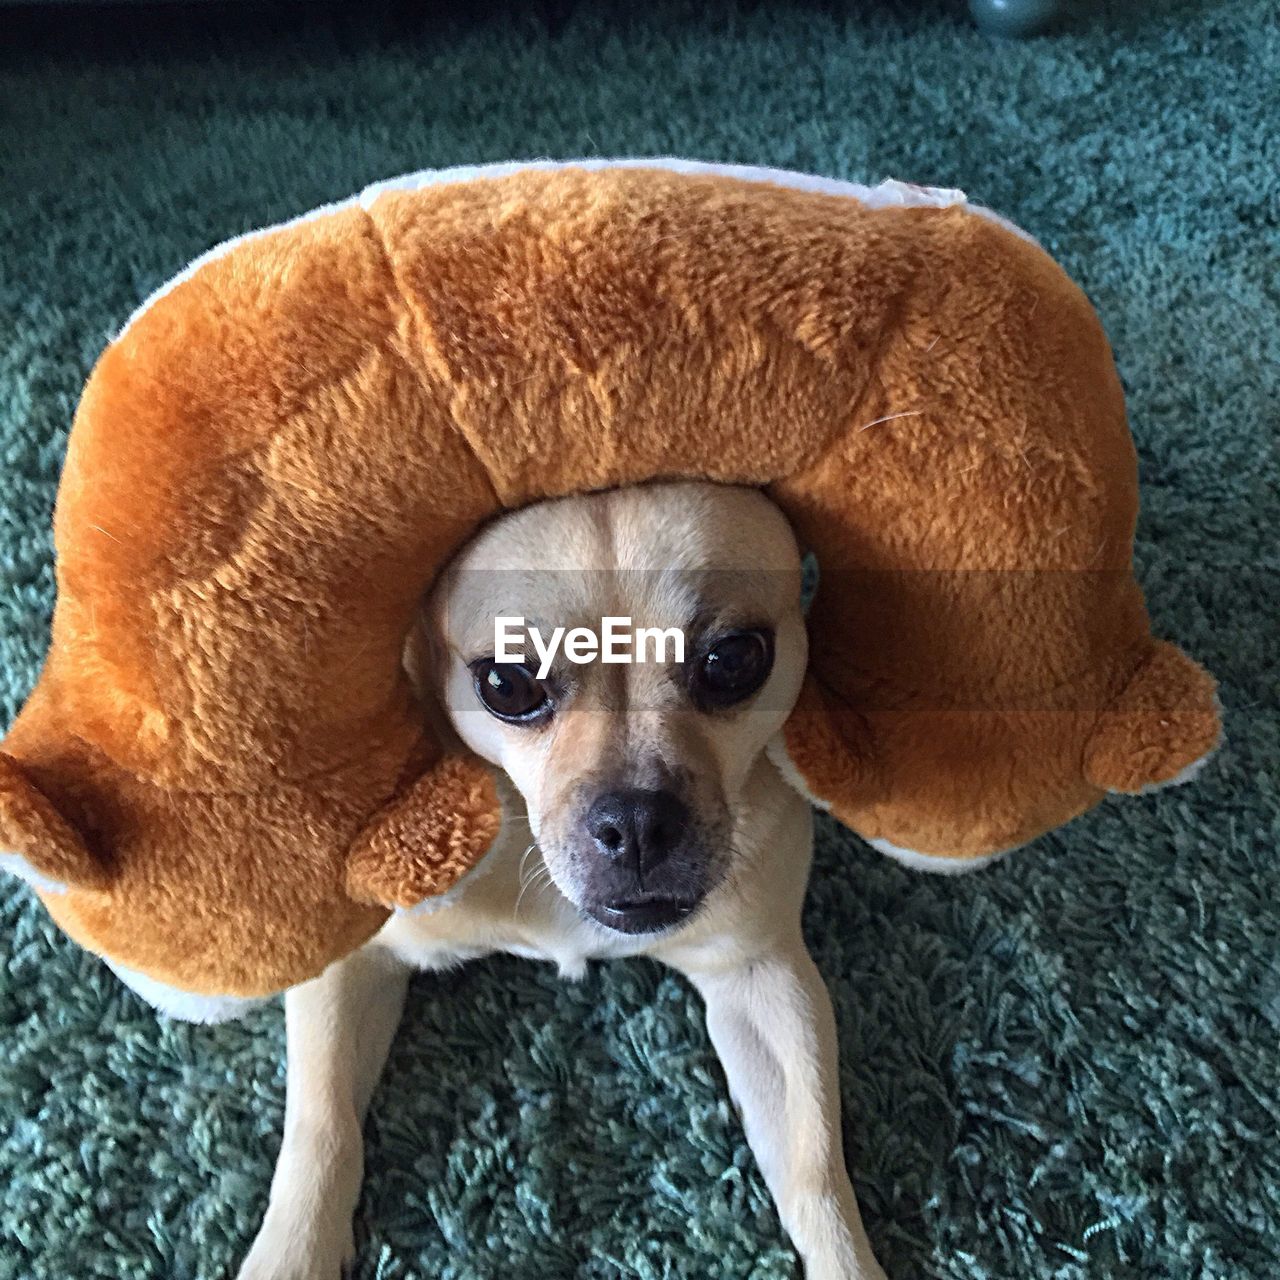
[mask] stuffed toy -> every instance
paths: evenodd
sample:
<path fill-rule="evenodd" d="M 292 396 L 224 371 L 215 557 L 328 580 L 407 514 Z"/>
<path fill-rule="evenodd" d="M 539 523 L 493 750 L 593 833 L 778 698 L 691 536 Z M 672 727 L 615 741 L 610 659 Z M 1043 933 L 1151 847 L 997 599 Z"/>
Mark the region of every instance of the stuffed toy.
<path fill-rule="evenodd" d="M 957 193 L 888 183 L 873 189 L 775 171 L 658 161 L 515 165 L 414 175 L 212 250 L 151 297 L 98 360 L 77 411 L 56 510 L 58 597 L 47 665 L 0 754 L 0 847 L 5 867 L 31 880 L 57 923 L 163 1009 L 209 1019 L 313 976 L 373 935 L 390 913 L 444 893 L 483 857 L 502 821 L 488 769 L 438 746 L 403 671 L 402 650 L 424 593 L 453 552 L 491 516 L 540 499 L 679 476 L 765 487 L 816 556 L 822 578 L 810 614 L 812 671 L 776 756 L 805 793 L 878 848 L 910 860 L 960 869 L 1022 844 L 1094 806 L 1106 792 L 1136 792 L 1184 777 L 1218 742 L 1214 681 L 1173 645 L 1153 639 L 1131 561 L 1138 486 L 1120 385 L 1102 326 L 1081 292 L 1031 239 Z"/>

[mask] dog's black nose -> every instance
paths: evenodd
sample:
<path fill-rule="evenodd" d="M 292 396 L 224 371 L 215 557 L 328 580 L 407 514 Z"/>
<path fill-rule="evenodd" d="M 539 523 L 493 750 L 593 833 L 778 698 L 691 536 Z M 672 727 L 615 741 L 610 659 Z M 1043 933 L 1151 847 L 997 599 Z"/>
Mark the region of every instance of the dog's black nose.
<path fill-rule="evenodd" d="M 587 832 L 601 853 L 611 860 L 632 866 L 642 874 L 664 860 L 679 844 L 688 826 L 689 812 L 683 802 L 668 790 L 622 789 L 605 793 L 596 799 L 587 812 L 585 823 Z"/>

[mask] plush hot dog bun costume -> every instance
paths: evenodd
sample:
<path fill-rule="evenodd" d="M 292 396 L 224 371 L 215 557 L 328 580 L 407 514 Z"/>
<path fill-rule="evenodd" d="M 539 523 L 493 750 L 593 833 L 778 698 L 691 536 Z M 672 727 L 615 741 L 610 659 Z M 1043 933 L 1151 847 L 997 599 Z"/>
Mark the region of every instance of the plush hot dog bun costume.
<path fill-rule="evenodd" d="M 421 597 L 452 553 L 488 518 L 542 498 L 681 476 L 765 487 L 818 558 L 823 578 L 811 614 L 812 673 L 778 759 L 818 803 L 885 851 L 969 864 L 1024 842 L 1086 810 L 1103 796 L 1179 779 L 1218 742 L 1213 680 L 1175 647 L 1153 639 L 1130 561 L 1138 487 L 1120 386 L 1100 323 L 1082 294 L 1034 242 L 957 194 L 886 184 L 876 190 L 772 171 L 650 161 L 497 167 L 416 175 L 214 250 L 151 298 L 99 359 L 78 409 L 56 512 L 59 593 L 47 666 L 0 754 L 0 847 L 4 865 L 32 881 L 57 922 L 163 1008 L 205 1018 L 312 976 L 371 936 L 389 913 L 446 891 L 485 854 L 501 823 L 494 786 L 478 761 L 441 754 L 402 671 L 402 648 Z"/>

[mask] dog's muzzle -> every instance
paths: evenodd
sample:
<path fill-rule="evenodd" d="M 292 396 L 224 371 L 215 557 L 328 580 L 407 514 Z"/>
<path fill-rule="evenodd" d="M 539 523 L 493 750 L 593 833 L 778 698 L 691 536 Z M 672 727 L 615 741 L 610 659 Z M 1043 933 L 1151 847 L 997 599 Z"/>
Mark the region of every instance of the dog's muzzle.
<path fill-rule="evenodd" d="M 589 858 L 582 909 L 597 922 L 616 931 L 631 934 L 658 932 L 677 926 L 697 909 L 705 893 L 705 859 L 687 806 L 673 791 L 632 788 L 606 791 L 594 800 L 583 819 Z"/>

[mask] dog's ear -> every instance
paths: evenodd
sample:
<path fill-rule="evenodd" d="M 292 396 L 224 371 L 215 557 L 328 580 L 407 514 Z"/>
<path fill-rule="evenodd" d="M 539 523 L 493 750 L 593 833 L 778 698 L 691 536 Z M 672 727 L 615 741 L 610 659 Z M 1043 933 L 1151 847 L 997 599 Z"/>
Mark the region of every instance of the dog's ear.
<path fill-rule="evenodd" d="M 41 892 L 62 893 L 71 888 L 98 890 L 108 888 L 112 878 L 109 869 L 91 853 L 80 834 L 33 783 L 14 758 L 0 751 L 0 869 L 19 876 Z"/>
<path fill-rule="evenodd" d="M 491 771 L 476 758 L 465 755 L 449 755 L 429 768 L 377 813 L 354 843 L 348 863 L 347 890 L 350 897 L 359 902 L 390 907 L 411 907 L 445 892 L 479 861 L 498 836 L 501 824 L 501 803 Z"/>
<path fill-rule="evenodd" d="M 1198 766 L 1211 755 L 1221 741 L 1221 717 L 1214 679 L 1175 645 L 1158 641 L 1118 696 L 1102 714 L 1086 746 L 1084 759 L 1085 775 L 1092 784 L 1107 791 L 1134 794 L 1188 780 Z"/>

